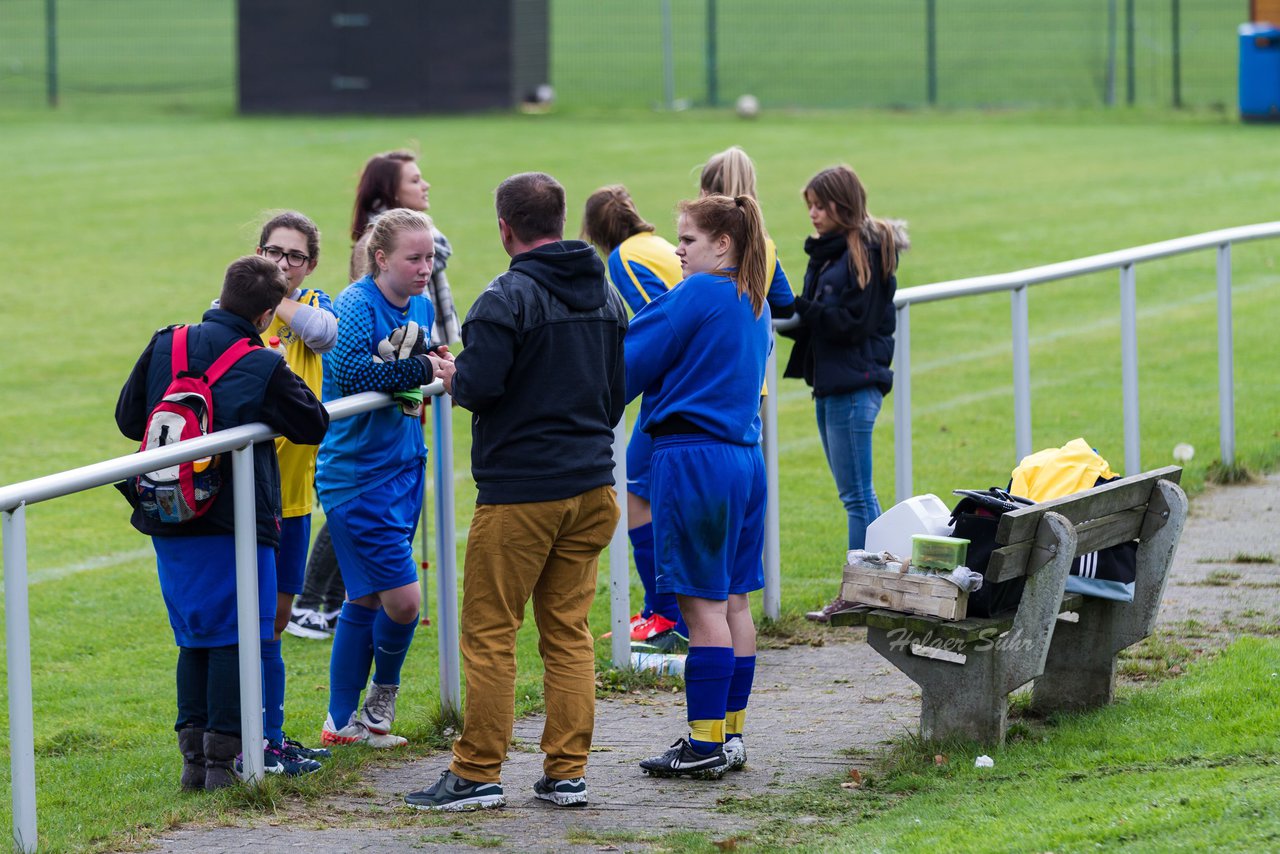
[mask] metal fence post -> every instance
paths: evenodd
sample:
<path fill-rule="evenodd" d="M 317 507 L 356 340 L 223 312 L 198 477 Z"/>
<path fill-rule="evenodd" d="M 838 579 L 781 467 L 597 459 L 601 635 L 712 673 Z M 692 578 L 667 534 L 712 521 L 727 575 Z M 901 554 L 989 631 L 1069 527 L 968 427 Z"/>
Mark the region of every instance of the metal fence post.
<path fill-rule="evenodd" d="M 438 663 L 441 710 L 462 712 L 457 585 L 452 426 L 452 400 L 449 394 L 443 392 L 432 402 L 436 498 L 435 506 L 436 526 L 436 585 L 438 637 Z"/>
<path fill-rule="evenodd" d="M 1126 87 L 1127 106 L 1134 106 L 1136 99 L 1136 45 L 1135 0 L 1126 0 L 1126 72 L 1127 78 Z"/>
<path fill-rule="evenodd" d="M 1181 0 L 1171 0 L 1172 54 L 1172 73 L 1173 107 L 1182 108 L 1181 55 Z"/>
<path fill-rule="evenodd" d="M 718 83 L 717 6 L 717 0 L 707 0 L 706 9 L 706 84 L 708 105 L 714 107 L 719 105 Z"/>
<path fill-rule="evenodd" d="M 926 0 L 926 71 L 927 101 L 930 106 L 937 106 L 937 53 L 936 30 L 936 0 Z"/>
<path fill-rule="evenodd" d="M 1012 347 L 1016 464 L 1032 452 L 1031 390 L 1030 385 L 1028 301 L 1027 287 L 1023 285 L 1010 291 L 1012 323 Z"/>
<path fill-rule="evenodd" d="M 36 851 L 37 837 L 33 709 L 25 513 L 25 504 L 19 504 L 15 509 L 2 512 L 6 642 L 11 777 L 12 837 L 14 849 L 25 853 Z"/>
<path fill-rule="evenodd" d="M 894 398 L 895 466 L 895 502 L 901 502 L 912 496 L 911 396 L 910 347 L 910 304 L 904 304 L 896 308 L 896 321 L 894 367 L 895 385 L 893 393 Z"/>
<path fill-rule="evenodd" d="M 1220 439 L 1220 458 L 1223 465 L 1229 467 L 1235 464 L 1234 438 L 1233 320 L 1232 315 L 1232 276 L 1231 243 L 1224 243 L 1217 248 L 1217 297 Z"/>
<path fill-rule="evenodd" d="M 262 679 L 260 637 L 257 521 L 255 507 L 254 444 L 232 450 L 234 525 L 239 669 L 241 706 L 241 728 L 243 767 L 242 777 L 248 782 L 259 783 L 264 776 Z"/>
<path fill-rule="evenodd" d="M 1125 475 L 1130 476 L 1141 473 L 1140 421 L 1136 308 L 1136 279 L 1134 263 L 1121 266 L 1121 332 L 1123 411 L 1125 459 Z"/>
<path fill-rule="evenodd" d="M 45 5 L 46 29 L 46 78 L 47 102 L 49 107 L 54 108 L 58 106 L 59 95 L 58 90 L 58 78 L 57 27 L 56 0 L 46 0 Z"/>
<path fill-rule="evenodd" d="M 1105 104 L 1109 107 L 1114 106 L 1116 102 L 1117 61 L 1118 44 L 1117 25 L 1118 27 L 1117 0 L 1108 0 L 1107 17 L 1107 55 Z"/>
<path fill-rule="evenodd" d="M 675 105 L 675 82 L 673 48 L 673 34 L 671 0 L 662 0 L 661 9 L 663 56 L 664 97 L 664 107 L 668 110 L 673 110 Z"/>
<path fill-rule="evenodd" d="M 619 501 L 620 517 L 609 546 L 609 567 L 611 615 L 611 645 L 612 663 L 615 668 L 626 669 L 630 667 L 630 604 L 629 523 L 628 514 L 626 452 L 628 440 L 625 412 L 614 429 L 613 455 L 614 459 L 614 477 Z"/>
<path fill-rule="evenodd" d="M 766 479 L 766 501 L 763 612 L 765 617 L 776 620 L 780 617 L 781 589 L 780 521 L 780 505 L 778 465 L 778 406 L 777 399 L 779 392 L 777 374 L 776 347 L 770 349 L 766 365 L 766 382 L 768 390 L 764 406 L 765 413 L 763 439 Z"/>

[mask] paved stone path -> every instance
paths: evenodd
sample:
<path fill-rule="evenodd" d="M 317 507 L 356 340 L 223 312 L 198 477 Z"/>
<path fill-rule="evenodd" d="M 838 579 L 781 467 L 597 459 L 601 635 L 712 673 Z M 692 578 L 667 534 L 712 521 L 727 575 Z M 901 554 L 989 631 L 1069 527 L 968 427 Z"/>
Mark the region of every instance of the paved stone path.
<path fill-rule="evenodd" d="M 508 808 L 469 814 L 431 815 L 402 808 L 401 795 L 433 781 L 448 763 L 447 754 L 365 771 L 371 796 L 328 804 L 328 827 L 318 826 L 310 813 L 299 821 L 280 819 L 246 816 L 238 826 L 180 829 L 155 840 L 158 852 L 231 852 L 255 850 L 304 850 L 321 854 L 358 851 L 474 851 L 481 846 L 524 851 L 642 851 L 652 847 L 636 839 L 687 829 L 729 834 L 743 826 L 744 818 L 714 810 L 725 799 L 760 794 L 853 767 L 866 768 L 888 741 L 915 730 L 920 709 L 917 688 L 862 642 L 862 630 L 841 630 L 823 647 L 802 646 L 761 652 L 748 720 L 749 766 L 717 783 L 653 780 L 640 774 L 634 763 L 684 733 L 684 703 L 680 695 L 651 694 L 599 701 L 594 751 L 588 774 L 591 803 L 583 809 L 565 810 L 532 798 L 531 785 L 542 773 L 538 746 L 542 717 L 517 721 L 517 743 L 503 772 Z M 1256 484 L 1207 491 L 1193 502 L 1162 609 L 1161 622 L 1176 633 L 1195 619 L 1209 636 L 1201 643 L 1218 644 L 1241 632 L 1275 632 L 1280 620 L 1280 507 L 1280 474 Z"/>

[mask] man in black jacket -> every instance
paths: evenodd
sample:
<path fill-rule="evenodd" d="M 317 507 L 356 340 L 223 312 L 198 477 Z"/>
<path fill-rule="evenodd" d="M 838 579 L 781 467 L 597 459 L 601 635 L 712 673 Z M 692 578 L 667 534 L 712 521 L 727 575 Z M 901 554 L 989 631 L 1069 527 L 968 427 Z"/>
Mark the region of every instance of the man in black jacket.
<path fill-rule="evenodd" d="M 178 741 L 184 760 L 181 782 L 183 789 L 215 789 L 234 783 L 233 760 L 241 752 L 233 494 L 230 454 L 216 461 L 222 484 L 205 514 L 182 522 L 163 521 L 144 512 L 131 480 L 120 486 L 134 508 L 132 525 L 153 538 L 161 589 L 179 650 L 177 669 Z M 226 272 L 218 306 L 205 312 L 200 324 L 184 328 L 177 347 L 191 373 L 205 373 L 227 350 L 245 339 L 254 346 L 209 386 L 212 398 L 212 432 L 262 421 L 297 444 L 318 444 L 329 423 L 327 411 L 303 381 L 290 370 L 279 353 L 263 347 L 261 337 L 289 288 L 277 265 L 257 255 L 233 261 Z M 261 442 L 254 446 L 254 474 L 259 582 L 259 629 L 264 640 L 273 637 L 276 606 L 275 554 L 279 539 L 281 508 L 280 477 L 274 442 Z M 174 376 L 175 326 L 156 332 L 120 392 L 115 415 L 119 429 L 128 438 L 142 442 L 150 413 L 165 395 Z"/>
<path fill-rule="evenodd" d="M 463 351 L 438 374 L 459 404 L 473 412 L 472 466 L 479 493 L 467 545 L 461 625 L 461 649 L 467 681 L 465 724 L 450 767 L 431 788 L 406 796 L 407 803 L 426 810 L 503 806 L 501 769 L 513 731 L 516 633 L 532 596 L 545 668 L 544 776 L 534 785 L 535 796 L 564 807 L 586 804 L 585 770 L 594 726 L 594 649 L 587 615 L 594 597 L 599 553 L 609 542 L 620 516 L 613 481 L 612 433 L 624 410 L 623 341 L 627 326 L 624 304 L 607 282 L 602 262 L 590 245 L 562 238 L 566 200 L 560 183 L 542 173 L 524 173 L 505 180 L 495 192 L 502 245 L 512 259 L 509 270 L 493 280 L 472 307 L 462 328 Z"/>

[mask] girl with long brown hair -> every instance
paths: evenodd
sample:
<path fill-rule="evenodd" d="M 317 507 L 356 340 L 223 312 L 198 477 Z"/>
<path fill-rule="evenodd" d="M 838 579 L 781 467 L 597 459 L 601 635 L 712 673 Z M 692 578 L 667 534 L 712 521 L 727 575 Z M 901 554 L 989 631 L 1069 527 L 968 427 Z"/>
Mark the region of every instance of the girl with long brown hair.
<path fill-rule="evenodd" d="M 909 247 L 904 223 L 874 218 L 868 214 L 865 188 L 851 167 L 842 165 L 822 170 L 810 180 L 803 191 L 815 234 L 805 241 L 809 261 L 802 295 L 795 300 L 800 327 L 789 334 L 796 339 L 784 376 L 804 379 L 813 390 L 820 439 L 847 515 L 848 549 L 863 548 L 867 525 L 880 515 L 880 508 L 872 480 L 872 431 L 885 394 L 891 390 L 896 316 L 893 302 L 899 253 Z M 825 612 L 814 612 L 813 618 L 821 620 Z"/>

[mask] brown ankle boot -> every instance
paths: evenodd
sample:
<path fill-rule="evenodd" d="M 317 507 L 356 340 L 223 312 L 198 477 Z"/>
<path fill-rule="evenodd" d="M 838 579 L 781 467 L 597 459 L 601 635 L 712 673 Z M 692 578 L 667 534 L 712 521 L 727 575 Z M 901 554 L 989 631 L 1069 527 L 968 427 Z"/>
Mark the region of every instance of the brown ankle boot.
<path fill-rule="evenodd" d="M 178 731 L 178 744 L 183 757 L 183 766 L 181 776 L 181 788 L 188 791 L 205 789 L 206 773 L 206 760 L 204 749 L 205 730 L 193 726 Z"/>
<path fill-rule="evenodd" d="M 235 760 L 241 752 L 241 737 L 206 731 L 204 735 L 203 744 L 205 759 L 205 777 L 204 786 L 206 790 L 213 790 L 233 785 L 239 781 L 234 766 Z"/>

